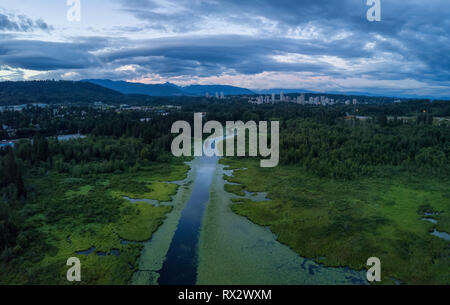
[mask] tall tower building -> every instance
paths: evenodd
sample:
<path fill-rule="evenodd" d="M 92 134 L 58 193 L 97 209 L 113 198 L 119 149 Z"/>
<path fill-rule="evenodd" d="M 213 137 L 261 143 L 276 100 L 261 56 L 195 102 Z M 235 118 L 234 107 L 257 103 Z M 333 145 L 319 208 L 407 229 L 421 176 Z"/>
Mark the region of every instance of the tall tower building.
<path fill-rule="evenodd" d="M 280 100 L 282 103 L 285 99 L 283 91 L 281 91 L 280 96 Z"/>

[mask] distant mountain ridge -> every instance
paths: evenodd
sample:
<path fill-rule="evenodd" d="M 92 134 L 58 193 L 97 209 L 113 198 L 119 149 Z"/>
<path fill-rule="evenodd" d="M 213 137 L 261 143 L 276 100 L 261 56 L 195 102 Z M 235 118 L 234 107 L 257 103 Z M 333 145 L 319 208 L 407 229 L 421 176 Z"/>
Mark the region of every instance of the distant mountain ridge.
<path fill-rule="evenodd" d="M 123 94 L 140 94 L 154 96 L 182 96 L 183 93 L 178 87 L 167 84 L 153 84 L 149 85 L 140 83 L 136 83 L 121 81 L 115 81 L 104 79 L 86 79 L 81 82 L 90 83 L 119 92 Z"/>
<path fill-rule="evenodd" d="M 251 90 L 232 86 L 218 85 L 194 85 L 182 87 L 170 83 L 150 85 L 135 83 L 130 83 L 122 81 L 116 82 L 108 80 L 86 81 L 55 81 L 47 80 L 45 81 L 8 81 L 0 82 L 0 106 L 38 103 L 51 104 L 72 104 L 103 102 L 110 104 L 126 104 L 135 105 L 139 104 L 152 103 L 160 97 L 175 97 L 180 96 L 203 97 L 207 92 L 211 96 L 215 96 L 216 92 L 219 94 L 223 91 L 224 95 L 247 95 L 262 94 L 269 95 L 273 93 L 277 95 L 282 91 L 286 94 L 295 93 L 317 94 L 324 95 L 339 95 L 348 96 L 348 98 L 361 96 L 387 98 L 450 100 L 448 97 L 442 98 L 438 98 L 419 96 L 403 96 L 399 94 L 396 97 L 390 94 L 376 94 L 365 92 L 314 92 L 302 89 L 284 89 L 280 88 L 264 90 Z"/>
<path fill-rule="evenodd" d="M 191 85 L 186 87 L 181 87 L 182 90 L 192 95 L 204 96 L 207 92 L 211 95 L 216 95 L 214 94 L 219 93 L 223 92 L 225 96 L 226 95 L 252 95 L 256 93 L 248 89 L 233 86 L 223 85 Z"/>
<path fill-rule="evenodd" d="M 81 81 L 95 84 L 109 89 L 117 91 L 123 94 L 142 94 L 161 97 L 166 96 L 205 96 L 207 93 L 213 97 L 216 93 L 220 94 L 223 92 L 224 95 L 252 95 L 256 93 L 248 89 L 233 86 L 219 85 L 193 85 L 182 87 L 171 83 L 159 84 L 147 84 L 119 81 L 115 81 L 104 79 L 87 79 Z"/>
<path fill-rule="evenodd" d="M 282 92 L 285 94 L 291 94 L 310 93 L 318 93 L 313 91 L 302 89 L 295 89 L 277 88 L 272 88 L 274 89 L 270 89 L 254 90 L 254 91 L 259 94 L 266 94 L 264 95 L 271 94 L 279 94 Z"/>

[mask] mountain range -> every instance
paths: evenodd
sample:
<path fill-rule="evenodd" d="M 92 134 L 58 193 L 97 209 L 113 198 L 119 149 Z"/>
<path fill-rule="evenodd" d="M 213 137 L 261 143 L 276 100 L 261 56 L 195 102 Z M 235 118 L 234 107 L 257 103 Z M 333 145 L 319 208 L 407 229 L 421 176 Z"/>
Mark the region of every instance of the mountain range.
<path fill-rule="evenodd" d="M 208 93 L 209 95 L 213 96 L 217 93 L 223 92 L 226 95 L 251 95 L 256 93 L 248 89 L 238 87 L 221 85 L 193 85 L 182 87 L 171 83 L 159 84 L 147 84 L 119 81 L 115 81 L 104 79 L 87 79 L 81 81 L 98 85 L 125 94 L 139 94 L 162 97 L 163 96 L 204 96 Z"/>
<path fill-rule="evenodd" d="M 216 93 L 220 94 L 222 92 L 226 95 L 247 95 L 262 94 L 266 95 L 275 94 L 279 95 L 282 90 L 286 94 L 296 94 L 300 93 L 323 94 L 342 95 L 353 96 L 382 97 L 397 98 L 426 99 L 435 99 L 435 97 L 429 96 L 407 95 L 398 94 L 398 95 L 368 92 L 340 91 L 319 92 L 307 90 L 299 88 L 295 89 L 283 88 L 261 89 L 250 89 L 232 86 L 222 85 L 202 85 L 178 86 L 172 83 L 156 84 L 146 84 L 121 81 L 115 81 L 104 79 L 87 79 L 81 81 L 95 84 L 125 94 L 139 94 L 157 97 L 184 96 L 205 96 L 207 92 L 211 96 L 215 96 Z M 448 100 L 450 97 L 442 97 L 443 100 Z"/>
<path fill-rule="evenodd" d="M 220 94 L 222 92 L 227 95 L 279 94 L 282 90 L 285 94 L 296 93 L 312 93 L 330 95 L 346 95 L 348 98 L 360 96 L 373 97 L 378 96 L 392 99 L 394 97 L 381 94 L 376 94 L 357 92 L 332 92 L 322 93 L 314 92 L 302 89 L 285 89 L 251 90 L 239 87 L 220 85 L 194 85 L 182 87 L 171 83 L 147 85 L 149 84 L 134 83 L 122 81 L 100 80 L 68 81 L 10 81 L 0 82 L 0 106 L 33 103 L 45 103 L 49 104 L 62 103 L 93 103 L 99 101 L 106 101 L 112 104 L 133 104 L 152 103 L 156 97 L 171 97 L 183 96 L 192 97 L 205 96 L 206 92 L 211 96 L 215 96 L 216 92 Z M 398 96 L 403 98 L 434 99 L 431 97 L 407 96 Z M 441 100 L 449 100 L 449 98 L 441 98 Z"/>

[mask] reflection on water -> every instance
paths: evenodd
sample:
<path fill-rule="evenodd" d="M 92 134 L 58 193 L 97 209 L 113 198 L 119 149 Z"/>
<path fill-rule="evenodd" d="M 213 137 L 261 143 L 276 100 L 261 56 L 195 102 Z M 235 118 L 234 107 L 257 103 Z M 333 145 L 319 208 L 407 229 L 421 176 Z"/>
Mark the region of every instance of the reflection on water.
<path fill-rule="evenodd" d="M 181 181 L 174 181 L 170 182 L 184 187 L 179 187 L 177 192 L 170 202 L 163 202 L 162 205 L 169 205 L 173 207 L 172 211 L 167 216 L 164 222 L 153 235 L 151 239 L 143 243 L 143 249 L 139 258 L 137 267 L 131 269 L 136 269 L 129 284 L 136 285 L 158 285 L 159 272 L 162 268 L 168 251 L 171 245 L 172 239 L 175 234 L 183 210 L 184 210 L 193 190 L 195 178 L 199 162 L 198 158 L 186 163 L 191 167 L 186 178 Z"/>
<path fill-rule="evenodd" d="M 63 135 L 57 136 L 58 141 L 67 141 L 77 139 L 83 139 L 87 137 L 85 135 L 77 134 L 72 134 L 70 135 Z"/>
<path fill-rule="evenodd" d="M 441 232 L 434 229 L 434 230 L 431 234 L 434 236 L 441 238 L 445 240 L 450 240 L 450 234 L 449 234 L 445 232 Z M 430 222 L 434 224 L 437 224 L 438 222 L 437 220 L 433 218 L 428 217 L 426 218 L 422 218 L 422 220 Z M 439 214 L 437 213 L 424 213 L 426 217 L 427 216 L 434 216 Z"/>
<path fill-rule="evenodd" d="M 76 252 L 76 254 L 84 255 L 88 255 L 94 252 L 96 248 L 96 246 L 95 248 L 94 246 L 86 250 Z"/>
<path fill-rule="evenodd" d="M 267 197 L 267 193 L 265 192 L 258 192 L 252 193 L 254 192 L 249 192 L 246 190 L 244 190 L 246 200 L 247 199 L 249 199 L 255 202 L 270 201 L 269 197 L 268 199 Z"/>
<path fill-rule="evenodd" d="M 157 207 L 159 206 L 159 202 L 157 200 L 147 199 L 133 199 L 126 196 L 123 196 L 122 198 L 134 204 L 135 203 L 140 203 L 142 202 L 147 203 L 153 205 Z"/>
<path fill-rule="evenodd" d="M 431 216 L 435 216 L 439 214 L 435 212 L 426 212 L 422 213 L 425 214 L 423 215 L 428 217 Z"/>
<path fill-rule="evenodd" d="M 120 250 L 118 249 L 110 249 L 112 250 L 108 253 L 103 251 L 99 251 L 95 252 L 95 255 L 100 256 L 105 256 L 109 255 L 120 256 Z M 77 251 L 76 254 L 81 255 L 89 255 L 93 253 L 96 249 L 96 247 L 94 246 L 86 250 L 81 251 Z"/>
<path fill-rule="evenodd" d="M 437 220 L 436 220 L 432 218 L 422 218 L 422 220 L 430 222 L 434 224 L 437 224 Z"/>
<path fill-rule="evenodd" d="M 120 241 L 121 245 L 135 244 L 137 243 L 133 241 L 129 241 L 127 240 L 121 239 Z"/>
<path fill-rule="evenodd" d="M 120 256 L 120 250 L 118 249 L 111 249 L 110 255 L 119 256 Z"/>
<path fill-rule="evenodd" d="M 195 284 L 197 272 L 197 257 L 198 241 L 204 213 L 205 207 L 209 199 L 209 191 L 210 187 L 218 160 L 216 157 L 200 157 L 200 162 L 197 174 L 194 183 L 193 191 L 190 198 L 183 211 L 164 263 L 160 272 L 159 284 L 172 285 L 190 285 Z"/>
<path fill-rule="evenodd" d="M 435 229 L 433 230 L 435 231 L 431 234 L 437 237 L 441 238 L 448 241 L 450 240 L 450 234 L 449 234 L 445 232 L 440 232 Z"/>

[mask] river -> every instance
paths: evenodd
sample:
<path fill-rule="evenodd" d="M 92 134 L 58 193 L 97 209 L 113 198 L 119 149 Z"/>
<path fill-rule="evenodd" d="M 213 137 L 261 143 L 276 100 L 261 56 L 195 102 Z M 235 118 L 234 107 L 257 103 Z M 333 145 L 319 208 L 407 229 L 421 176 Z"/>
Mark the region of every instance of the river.
<path fill-rule="evenodd" d="M 236 196 L 224 191 L 225 181 L 223 177 L 225 173 L 230 174 L 219 162 L 217 157 L 197 157 L 189 163 L 191 169 L 186 180 L 176 182 L 181 187 L 170 203 L 160 203 L 173 205 L 174 209 L 150 241 L 146 242 L 139 263 L 139 270 L 134 274 L 131 284 L 153 285 L 160 284 L 172 284 L 176 285 L 191 284 L 313 284 L 367 284 L 365 271 L 357 271 L 346 268 L 329 268 L 308 259 L 304 259 L 288 247 L 278 242 L 275 235 L 268 229 L 254 224 L 244 217 L 235 214 L 230 210 L 231 199 Z"/>

